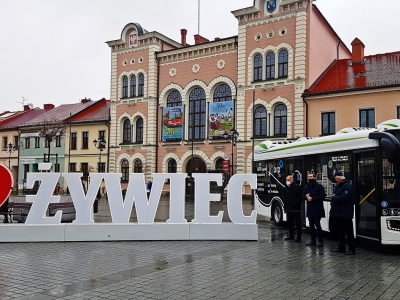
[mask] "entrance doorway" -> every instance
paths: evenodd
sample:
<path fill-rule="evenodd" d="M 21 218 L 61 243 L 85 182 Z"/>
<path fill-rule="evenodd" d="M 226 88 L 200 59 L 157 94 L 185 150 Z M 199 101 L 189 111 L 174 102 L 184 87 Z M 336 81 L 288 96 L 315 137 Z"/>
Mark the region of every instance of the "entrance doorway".
<path fill-rule="evenodd" d="M 195 173 L 206 173 L 206 164 L 201 158 L 195 157 L 191 159 L 187 162 L 186 169 L 186 173 L 188 174 L 188 178 L 186 180 L 186 194 L 187 196 L 194 195 L 195 182 L 192 178 L 192 174 Z"/>

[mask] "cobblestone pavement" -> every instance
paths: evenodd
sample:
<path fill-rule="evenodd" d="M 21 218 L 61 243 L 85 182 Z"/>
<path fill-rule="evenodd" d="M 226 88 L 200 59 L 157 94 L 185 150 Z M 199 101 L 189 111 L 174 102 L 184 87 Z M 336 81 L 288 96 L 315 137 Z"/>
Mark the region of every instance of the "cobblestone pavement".
<path fill-rule="evenodd" d="M 268 221 L 259 220 L 259 242 L 229 241 L 187 241 L 121 242 L 53 243 L 10 243 L 0 244 L 0 299 L 218 299 L 400 299 L 400 248 L 379 246 L 372 244 L 358 245 L 356 256 L 347 256 L 329 251 L 337 245 L 334 240 L 326 239 L 324 248 L 308 247 L 303 245 L 309 237 L 306 232 L 303 236 L 304 240 L 302 244 L 282 240 L 286 235 L 286 229 L 276 227 Z M 96 220 L 106 221 L 106 201 L 102 200 Z M 193 213 L 193 204 L 187 204 L 187 216 Z M 213 206 L 213 211 L 227 209 L 223 205 Z M 245 211 L 251 211 L 248 201 L 245 205 Z M 162 219 L 161 209 L 157 214 L 158 218 Z"/>

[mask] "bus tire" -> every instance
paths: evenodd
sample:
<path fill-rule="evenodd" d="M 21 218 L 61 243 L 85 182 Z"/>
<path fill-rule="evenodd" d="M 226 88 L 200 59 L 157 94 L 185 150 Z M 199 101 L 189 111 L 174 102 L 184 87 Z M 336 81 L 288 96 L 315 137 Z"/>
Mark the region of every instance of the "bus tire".
<path fill-rule="evenodd" d="M 272 207 L 272 217 L 273 221 L 276 226 L 282 226 L 283 224 L 283 209 L 280 203 L 279 202 L 275 202 Z"/>

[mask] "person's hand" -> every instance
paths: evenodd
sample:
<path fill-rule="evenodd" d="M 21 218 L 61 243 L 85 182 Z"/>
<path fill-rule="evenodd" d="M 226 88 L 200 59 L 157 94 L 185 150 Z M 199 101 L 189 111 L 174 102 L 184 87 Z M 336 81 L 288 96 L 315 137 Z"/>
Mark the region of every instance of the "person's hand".
<path fill-rule="evenodd" d="M 286 213 L 286 210 L 284 210 L 284 213 Z"/>

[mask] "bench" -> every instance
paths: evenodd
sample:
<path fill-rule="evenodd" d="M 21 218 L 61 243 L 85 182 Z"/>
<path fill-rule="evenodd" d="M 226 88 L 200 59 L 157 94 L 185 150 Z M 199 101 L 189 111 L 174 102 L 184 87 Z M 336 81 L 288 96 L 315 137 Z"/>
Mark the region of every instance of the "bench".
<path fill-rule="evenodd" d="M 7 214 L 11 223 L 14 219 L 17 219 L 17 222 L 24 223 L 33 203 L 27 202 L 8 202 L 8 211 Z M 76 213 L 75 208 L 72 202 L 61 202 L 59 203 L 49 203 L 48 210 L 48 216 L 50 217 L 55 215 L 58 210 L 62 210 L 64 215 L 70 215 Z M 71 215 L 68 221 L 72 221 L 75 217 Z M 14 216 L 20 217 L 16 218 Z"/>
<path fill-rule="evenodd" d="M 25 220 L 27 216 L 32 205 L 32 203 L 26 202 L 20 202 L 22 203 L 14 202 L 9 202 L 8 205 L 8 210 L 6 214 L 7 214 L 10 222 L 14 219 L 14 216 L 20 216 L 20 220 L 17 222 L 25 222 Z"/>

